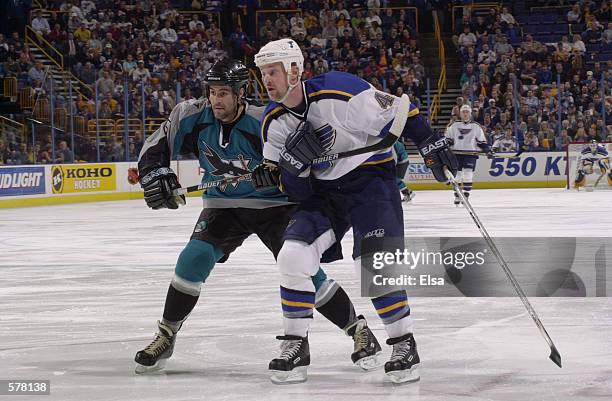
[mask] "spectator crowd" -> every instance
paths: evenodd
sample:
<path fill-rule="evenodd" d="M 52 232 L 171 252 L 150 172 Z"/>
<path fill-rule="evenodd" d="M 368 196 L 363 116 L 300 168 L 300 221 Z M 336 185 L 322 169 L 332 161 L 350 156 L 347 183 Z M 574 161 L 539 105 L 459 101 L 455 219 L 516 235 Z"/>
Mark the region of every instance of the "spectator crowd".
<path fill-rule="evenodd" d="M 458 54 L 464 65 L 460 81 L 462 94 L 453 110 L 453 119 L 459 119 L 458 110 L 463 103 L 472 105 L 474 119 L 484 127 L 492 144 L 511 141 L 521 142 L 528 151 L 549 150 L 563 150 L 570 141 L 580 142 L 612 140 L 612 101 L 609 94 L 612 80 L 612 24 L 609 2 L 584 0 L 567 7 L 569 12 L 554 14 L 559 9 L 545 10 L 548 15 L 532 13 L 524 16 L 522 25 L 505 6 L 499 12 L 493 8 L 489 14 L 474 15 L 466 14 L 456 28 L 455 36 Z"/>
<path fill-rule="evenodd" d="M 223 1 L 174 1 L 46 0 L 44 9 L 32 13 L 30 26 L 34 32 L 63 54 L 64 64 L 81 82 L 73 99 L 58 89 L 50 99 L 53 81 L 44 65 L 36 59 L 17 31 L 6 37 L 0 34 L 0 77 L 15 76 L 21 88 L 29 86 L 38 98 L 53 100 L 56 109 L 62 108 L 83 119 L 166 118 L 177 102 L 202 96 L 204 75 L 215 60 L 229 56 L 250 62 L 259 47 L 280 37 L 291 37 L 300 45 L 305 57 L 304 79 L 308 79 L 333 69 L 359 75 L 380 90 L 397 95 L 408 93 L 416 102 L 423 95 L 426 72 L 422 59 L 415 13 L 411 8 L 389 8 L 385 0 L 317 0 L 263 1 L 252 25 L 235 15 L 233 29 L 221 32 Z M 464 65 L 460 82 L 463 93 L 457 104 L 469 103 L 473 106 L 474 118 L 486 128 L 492 143 L 506 144 L 520 136 L 529 150 L 560 150 L 571 140 L 611 139 L 609 130 L 603 126 L 612 122 L 610 102 L 600 92 L 601 82 L 609 94 L 612 65 L 609 60 L 599 60 L 594 47 L 605 50 L 612 45 L 612 26 L 608 2 L 583 0 L 570 7 L 562 22 L 574 27 L 553 43 L 540 41 L 507 7 L 484 14 L 465 14 L 456 29 L 457 53 Z M 143 141 L 142 132 L 132 132 L 127 139 L 119 132 L 105 136 L 98 149 L 92 135 L 78 135 L 73 150 L 66 130 L 56 130 L 54 144 L 44 124 L 36 127 L 40 135 L 34 147 L 21 143 L 17 135 L 5 134 L 0 143 L 0 164 L 94 161 L 117 161 L 136 159 Z M 246 9 L 247 1 L 233 0 L 236 10 Z M 558 102 L 557 75 L 561 77 L 561 102 Z"/>

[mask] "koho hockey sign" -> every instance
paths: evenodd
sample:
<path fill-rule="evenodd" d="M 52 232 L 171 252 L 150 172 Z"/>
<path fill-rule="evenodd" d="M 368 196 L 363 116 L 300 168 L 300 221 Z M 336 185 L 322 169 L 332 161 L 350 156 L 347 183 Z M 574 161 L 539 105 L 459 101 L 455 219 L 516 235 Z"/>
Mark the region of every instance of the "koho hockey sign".
<path fill-rule="evenodd" d="M 115 166 L 110 164 L 89 164 L 85 165 L 56 165 L 51 168 L 51 176 L 52 190 L 54 194 L 87 192 L 112 191 L 116 190 Z"/>

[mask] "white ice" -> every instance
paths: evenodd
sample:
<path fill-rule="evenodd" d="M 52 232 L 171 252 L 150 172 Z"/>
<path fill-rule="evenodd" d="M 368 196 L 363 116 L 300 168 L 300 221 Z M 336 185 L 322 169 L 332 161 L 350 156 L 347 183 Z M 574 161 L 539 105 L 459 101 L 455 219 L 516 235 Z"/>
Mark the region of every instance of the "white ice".
<path fill-rule="evenodd" d="M 175 351 L 165 371 L 151 376 L 135 376 L 133 355 L 153 338 L 177 255 L 185 244 L 200 211 L 200 201 L 190 197 L 187 206 L 177 211 L 151 211 L 142 200 L 0 210 L 0 379 L 51 379 L 51 396 L 18 396 L 16 400 L 291 400 L 505 400 L 612 400 L 612 303 L 610 298 L 531 298 L 533 304 L 562 355 L 564 368 L 560 369 L 549 360 L 547 346 L 518 298 L 411 298 L 411 305 L 416 324 L 415 334 L 421 357 L 421 382 L 400 386 L 385 381 L 381 370 L 364 374 L 350 363 L 352 341 L 318 314 L 310 333 L 312 360 L 307 383 L 289 386 L 275 386 L 268 381 L 267 364 L 278 352 L 281 318 L 278 295 L 278 277 L 272 256 L 253 236 L 224 265 L 218 265 L 204 287 L 199 303 L 179 334 Z M 559 189 L 474 191 L 471 200 L 492 236 L 610 236 L 612 227 L 611 192 L 571 193 Z M 404 206 L 407 235 L 432 236 L 476 236 L 480 235 L 464 209 L 453 207 L 450 191 L 420 191 L 412 203 Z M 381 343 L 387 338 L 368 299 L 359 297 L 359 287 L 350 258 L 326 267 L 327 273 L 341 283 L 369 321 Z M 352 237 L 345 238 L 345 249 L 351 249 Z"/>

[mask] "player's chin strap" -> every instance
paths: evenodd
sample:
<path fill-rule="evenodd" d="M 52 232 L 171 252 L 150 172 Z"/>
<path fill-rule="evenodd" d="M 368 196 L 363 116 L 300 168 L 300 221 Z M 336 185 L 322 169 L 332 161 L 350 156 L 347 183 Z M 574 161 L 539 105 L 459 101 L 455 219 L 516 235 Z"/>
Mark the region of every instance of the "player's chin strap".
<path fill-rule="evenodd" d="M 477 226 L 489 248 L 492 252 L 523 303 L 525 307 L 548 344 L 551 352 L 549 358 L 561 368 L 561 357 L 557 349 L 527 297 L 517 281 L 499 250 L 485 228 L 468 200 L 463 193 L 458 183 L 453 175 L 449 170 L 445 168 L 445 174 L 450 184 L 452 184 L 454 192 L 458 196 L 468 212 Z"/>

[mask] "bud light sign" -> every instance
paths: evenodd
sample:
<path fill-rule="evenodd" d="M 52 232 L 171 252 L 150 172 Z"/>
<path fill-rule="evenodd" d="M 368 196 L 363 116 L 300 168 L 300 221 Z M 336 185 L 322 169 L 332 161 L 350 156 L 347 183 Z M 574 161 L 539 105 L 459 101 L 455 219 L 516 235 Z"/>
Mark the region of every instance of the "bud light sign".
<path fill-rule="evenodd" d="M 8 168 L 0 168 L 0 196 L 32 195 L 45 193 L 45 176 L 44 167 L 12 167 Z"/>

